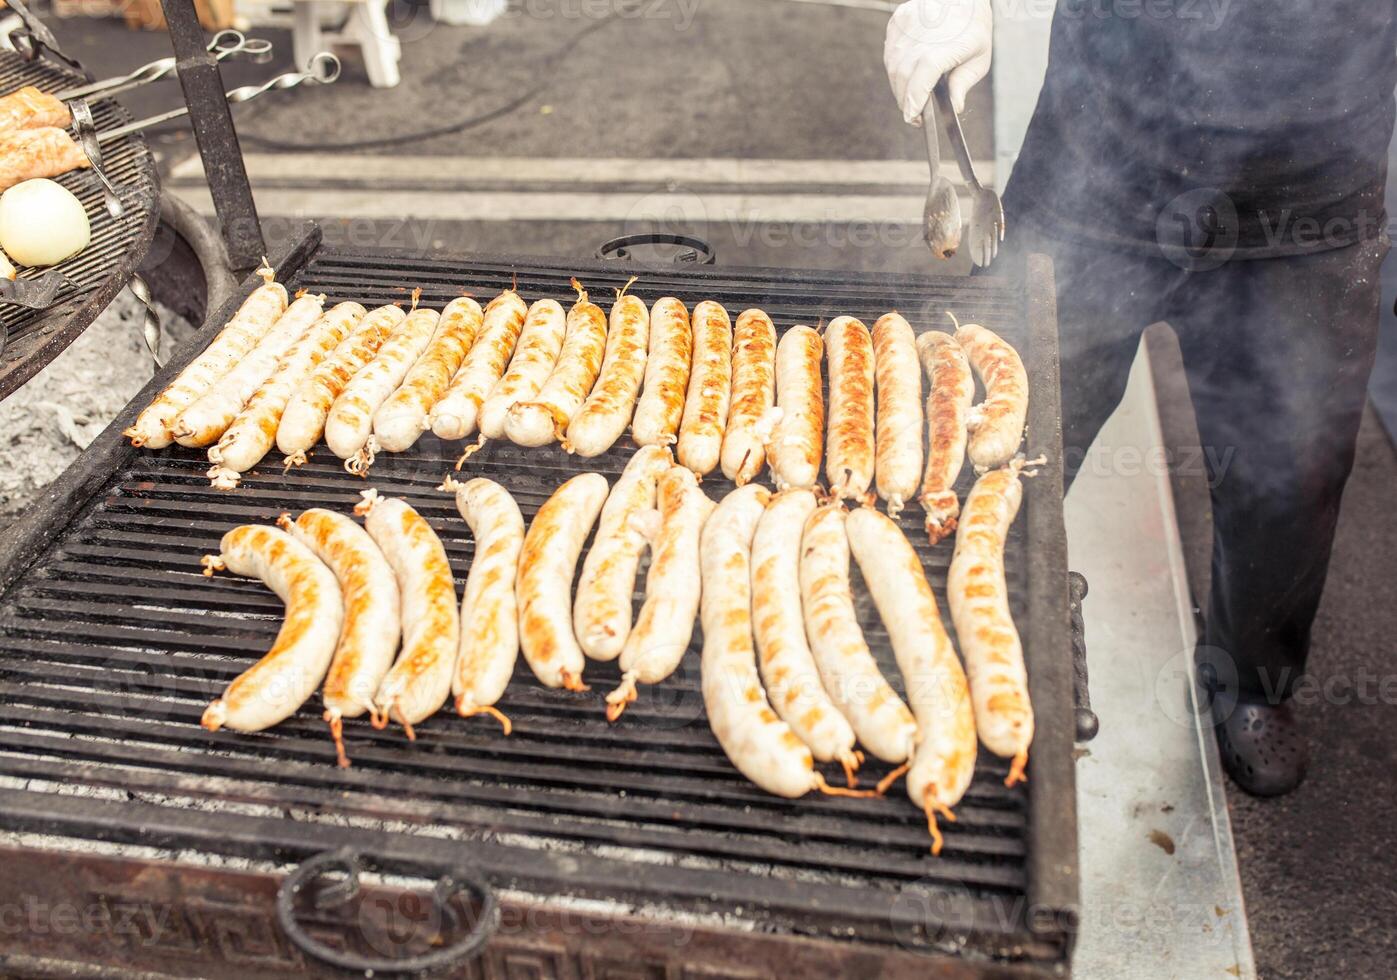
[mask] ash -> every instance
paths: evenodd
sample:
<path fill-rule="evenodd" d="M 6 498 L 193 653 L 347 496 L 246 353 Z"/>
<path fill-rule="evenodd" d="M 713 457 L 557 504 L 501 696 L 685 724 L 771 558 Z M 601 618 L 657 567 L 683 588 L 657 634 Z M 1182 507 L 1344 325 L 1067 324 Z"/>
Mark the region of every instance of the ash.
<path fill-rule="evenodd" d="M 79 455 L 153 375 L 153 363 L 142 336 L 142 307 L 134 297 L 123 291 L 74 343 L 27 383 L 0 404 L 0 530 L 20 517 L 29 503 Z M 166 354 L 190 333 L 190 326 L 163 307 L 158 307 L 162 324 L 162 353 Z"/>

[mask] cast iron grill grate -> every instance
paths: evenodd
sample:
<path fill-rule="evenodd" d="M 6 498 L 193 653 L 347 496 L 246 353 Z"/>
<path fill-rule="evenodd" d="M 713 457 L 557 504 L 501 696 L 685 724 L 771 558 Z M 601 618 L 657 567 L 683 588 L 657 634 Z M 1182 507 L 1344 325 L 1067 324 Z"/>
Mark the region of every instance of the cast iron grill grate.
<path fill-rule="evenodd" d="M 229 528 L 317 505 L 348 512 L 366 486 L 409 500 L 441 534 L 462 588 L 473 550 L 468 529 L 438 485 L 461 449 L 427 435 L 410 454 L 382 454 L 366 482 L 348 475 L 322 445 L 307 465 L 285 476 L 271 457 L 230 494 L 209 488 L 202 452 L 128 453 L 69 526 L 0 599 L 0 775 L 125 791 L 133 797 L 85 817 L 51 795 L 0 793 L 0 824 L 27 826 L 47 804 L 63 809 L 64 832 L 134 843 L 168 840 L 215 853 L 296 859 L 345 840 L 387 855 L 465 854 L 501 885 L 535 894 L 609 898 L 650 912 L 716 912 L 764 930 L 1057 960 L 1071 942 L 1063 932 L 1030 932 L 1023 912 L 1036 900 L 1037 861 L 1075 862 L 1075 835 L 1047 839 L 1057 793 L 1071 795 L 1070 702 L 1051 706 L 1043 692 L 1071 692 L 1066 624 L 1046 621 L 1032 583 L 1054 575 L 1065 596 L 1065 569 L 1034 544 L 1036 521 L 1061 524 L 1061 489 L 1032 485 L 1009 542 L 1010 591 L 1042 706 L 1030 788 L 1004 789 L 1005 762 L 985 753 L 939 858 L 930 857 L 924 820 L 899 786 L 884 800 L 777 799 L 753 787 L 729 764 L 706 725 L 698 683 L 698 635 L 675 678 L 642 694 L 615 726 L 603 718 L 603 696 L 620 678 L 616 664 L 588 664 L 589 694 L 541 689 L 522 661 L 501 705 L 516 725 L 507 739 L 488 718 L 459 719 L 447 710 L 419 726 L 417 743 L 359 721 L 345 726 L 352 769 L 339 771 L 316 701 L 267 734 L 207 733 L 197 726 L 202 707 L 269 645 L 280 621 L 280 601 L 254 580 L 201 576 L 199 561 Z M 440 260 L 320 249 L 289 284 L 372 305 L 401 299 L 420 284 L 423 303 L 438 307 L 465 289 L 484 301 L 514 280 L 527 301 L 550 295 L 568 304 L 574 272 L 602 305 L 633 271 L 639 296 L 719 300 L 733 313 L 758 305 L 782 328 L 852 313 L 868 322 L 895 306 L 920 330 L 943 323 L 946 308 L 1001 332 L 1030 357 L 1024 287 L 999 280 L 930 280 L 756 271 L 651 269 L 533 260 Z M 592 461 L 500 444 L 472 456 L 464 473 L 489 476 L 511 489 L 528 519 L 561 481 L 585 468 L 618 475 L 633 449 L 623 445 Z M 915 505 L 902 518 L 942 603 L 950 544 L 927 548 Z M 891 681 L 900 684 L 884 631 L 861 583 L 855 583 L 862 624 Z M 703 486 L 716 500 L 731 487 L 710 477 Z M 870 759 L 861 775 L 871 782 L 888 768 Z M 1056 415 L 1055 392 L 1041 410 Z"/>
<path fill-rule="evenodd" d="M 143 138 L 138 132 L 102 145 L 103 170 L 118 189 L 126 212 L 119 218 L 113 218 L 104 207 L 101 181 L 89 170 L 78 170 L 53 178 L 80 199 L 91 224 L 91 243 L 80 254 L 56 266 L 72 283 L 59 289 L 51 308 L 36 311 L 12 304 L 0 304 L 0 328 L 8 331 L 8 341 L 0 355 L 0 398 L 24 382 L 76 337 L 125 284 L 150 245 L 158 212 L 159 190 L 153 161 Z M 0 52 L 0 95 L 30 84 L 49 93 L 73 87 L 88 81 L 80 73 L 40 60 L 29 62 L 13 52 Z M 89 102 L 98 133 L 132 122 L 130 114 L 114 99 Z M 87 312 L 85 301 L 99 291 L 104 295 L 76 331 L 63 330 L 69 317 L 79 310 Z M 34 277 L 44 270 L 24 269 L 20 278 Z"/>

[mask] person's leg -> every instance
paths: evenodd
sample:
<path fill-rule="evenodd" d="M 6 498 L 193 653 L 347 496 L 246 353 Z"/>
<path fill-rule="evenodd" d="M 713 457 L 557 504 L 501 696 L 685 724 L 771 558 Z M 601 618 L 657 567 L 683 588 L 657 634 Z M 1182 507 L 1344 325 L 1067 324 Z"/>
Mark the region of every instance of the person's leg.
<path fill-rule="evenodd" d="M 1305 752 L 1286 705 L 1281 713 L 1266 710 L 1283 704 L 1305 668 L 1312 622 L 1323 590 L 1343 487 L 1350 471 L 1374 353 L 1380 296 L 1377 273 L 1387 245 L 1377 242 L 1300 257 L 1236 262 L 1189 276 L 1174 297 L 1168 319 L 1178 333 L 1210 477 L 1214 532 L 1212 580 L 1200 660 L 1206 679 L 1222 697 L 1215 709 L 1226 764 L 1243 789 L 1263 794 L 1286 792 L 1302 779 Z M 1243 703 L 1229 720 L 1236 699 Z"/>
<path fill-rule="evenodd" d="M 1143 329 L 1162 316 L 1162 299 L 1180 274 L 1178 269 L 1160 259 L 1125 254 L 1056 239 L 1030 225 L 1011 221 L 1007 244 L 989 271 L 993 274 L 1022 275 L 1027 254 L 1039 252 L 1053 259 L 1059 329 L 1064 477 L 1070 486 L 1099 430 L 1121 401 Z"/>

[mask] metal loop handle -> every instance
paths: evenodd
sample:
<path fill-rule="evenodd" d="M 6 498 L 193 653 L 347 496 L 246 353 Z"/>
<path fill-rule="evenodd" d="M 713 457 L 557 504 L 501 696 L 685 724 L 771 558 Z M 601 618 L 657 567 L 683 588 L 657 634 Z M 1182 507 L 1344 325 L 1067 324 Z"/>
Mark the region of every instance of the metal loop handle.
<path fill-rule="evenodd" d="M 309 956 L 337 967 L 362 973 L 418 973 L 451 965 L 479 953 L 500 925 L 500 910 L 493 889 L 482 875 L 462 867 L 439 878 L 433 889 L 433 901 L 445 920 L 456 926 L 460 921 L 449 902 L 458 895 L 469 894 L 479 897 L 480 909 L 475 925 L 460 941 L 428 953 L 397 959 L 366 957 L 329 946 L 309 934 L 294 916 L 295 899 L 304 888 L 317 878 L 336 871 L 345 874 L 345 881 L 312 898 L 316 908 L 322 910 L 344 906 L 362 891 L 360 876 L 364 869 L 363 856 L 349 847 L 316 855 L 299 865 L 282 883 L 278 891 L 276 905 L 279 924 L 293 944 Z"/>
<path fill-rule="evenodd" d="M 620 236 L 605 242 L 596 250 L 595 257 L 602 260 L 613 260 L 626 261 L 631 258 L 630 251 L 633 247 L 664 244 L 684 246 L 684 250 L 676 254 L 672 261 L 676 264 L 690 264 L 713 265 L 716 260 L 716 251 L 709 243 L 699 237 L 672 233 L 651 232 Z"/>

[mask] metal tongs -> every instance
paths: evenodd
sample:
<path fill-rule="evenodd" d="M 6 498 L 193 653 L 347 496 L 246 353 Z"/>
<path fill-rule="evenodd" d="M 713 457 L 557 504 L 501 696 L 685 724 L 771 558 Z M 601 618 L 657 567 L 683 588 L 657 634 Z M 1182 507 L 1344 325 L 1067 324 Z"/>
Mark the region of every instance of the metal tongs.
<path fill-rule="evenodd" d="M 177 68 L 177 58 L 167 57 L 149 63 L 125 75 L 94 82 L 53 93 L 60 100 L 107 98 L 170 76 Z M 263 39 L 249 39 L 239 31 L 230 29 L 218 32 L 206 48 L 220 62 L 239 55 L 248 55 L 256 63 L 264 63 L 272 56 L 272 42 Z"/>
<path fill-rule="evenodd" d="M 979 182 L 959 119 L 951 100 L 945 76 L 934 87 L 933 94 L 922 114 L 932 172 L 932 184 L 924 217 L 928 243 L 942 258 L 953 254 L 959 243 L 961 218 L 959 203 L 951 187 L 948 199 L 944 188 L 938 188 L 938 180 L 950 186 L 939 174 L 939 147 L 936 135 L 934 101 L 941 114 L 962 178 L 971 194 L 971 213 L 968 231 L 971 261 L 976 266 L 985 267 L 994 259 L 1005 232 L 1005 219 L 1002 204 L 997 193 Z"/>
<path fill-rule="evenodd" d="M 119 193 L 104 172 L 102 165 L 102 145 L 186 114 L 190 111 L 187 105 L 99 133 L 87 102 L 83 99 L 74 99 L 69 103 L 78 142 L 104 188 L 104 201 L 109 212 L 117 218 L 125 211 Z M 340 60 L 330 52 L 320 52 L 311 58 L 304 71 L 283 73 L 259 85 L 242 86 L 226 92 L 226 99 L 231 104 L 247 102 L 270 90 L 289 90 L 304 83 L 329 84 L 337 80 L 341 70 Z"/>

